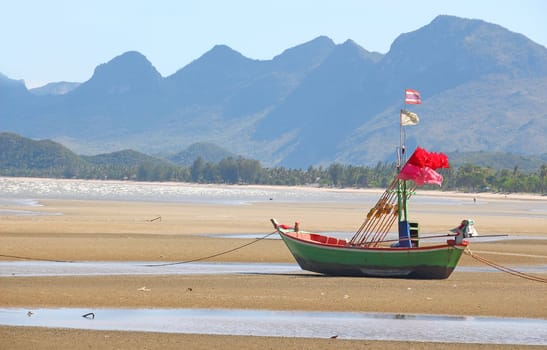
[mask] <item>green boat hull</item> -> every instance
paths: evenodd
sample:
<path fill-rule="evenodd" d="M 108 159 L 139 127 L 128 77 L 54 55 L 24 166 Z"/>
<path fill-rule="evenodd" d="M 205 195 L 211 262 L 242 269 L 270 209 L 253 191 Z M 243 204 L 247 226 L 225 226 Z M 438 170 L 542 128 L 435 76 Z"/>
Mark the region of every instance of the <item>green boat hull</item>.
<path fill-rule="evenodd" d="M 467 244 L 465 241 L 458 245 L 452 240 L 444 244 L 427 247 L 413 248 L 364 248 L 345 245 L 343 241 L 335 238 L 314 234 L 306 233 L 302 234 L 279 229 L 278 231 L 290 251 L 302 269 L 327 275 L 346 276 L 379 277 L 428 279 L 447 279 L 455 268 Z M 334 243 L 327 243 L 329 239 Z M 310 239 L 311 235 L 315 239 Z"/>

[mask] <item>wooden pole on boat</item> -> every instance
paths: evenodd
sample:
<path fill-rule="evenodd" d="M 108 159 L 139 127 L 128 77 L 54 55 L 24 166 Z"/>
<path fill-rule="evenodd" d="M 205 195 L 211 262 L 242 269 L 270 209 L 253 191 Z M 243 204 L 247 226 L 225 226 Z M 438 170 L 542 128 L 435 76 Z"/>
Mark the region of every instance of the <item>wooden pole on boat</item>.
<path fill-rule="evenodd" d="M 396 182 L 395 178 L 391 183 L 388 188 L 383 194 L 372 209 L 368 212 L 365 220 L 354 235 L 350 241 L 350 243 L 355 244 L 360 244 L 368 240 L 368 236 L 372 233 L 374 228 L 377 223 L 377 215 L 382 202 L 390 202 L 393 194 L 392 190 Z"/>
<path fill-rule="evenodd" d="M 378 239 L 377 234 L 385 234 L 383 230 L 388 231 L 394 221 L 389 220 L 387 224 L 384 224 L 384 220 L 386 216 L 393 217 L 387 214 L 386 206 L 389 206 L 392 211 L 395 203 L 394 194 L 394 189 L 397 183 L 397 179 L 394 179 L 378 201 L 370 210 L 367 215 L 365 220 L 350 241 L 351 244 L 358 245 L 368 242 L 373 242 Z"/>

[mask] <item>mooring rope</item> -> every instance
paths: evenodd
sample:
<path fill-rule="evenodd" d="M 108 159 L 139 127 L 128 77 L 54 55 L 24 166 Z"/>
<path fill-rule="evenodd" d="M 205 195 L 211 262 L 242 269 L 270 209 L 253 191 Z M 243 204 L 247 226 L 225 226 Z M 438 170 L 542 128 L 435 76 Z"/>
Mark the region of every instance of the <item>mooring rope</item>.
<path fill-rule="evenodd" d="M 66 263 L 71 263 L 75 261 L 65 260 L 59 260 L 53 259 L 41 258 L 22 256 L 8 255 L 0 254 L 0 257 L 16 259 L 22 260 L 39 261 L 53 262 Z"/>
<path fill-rule="evenodd" d="M 176 262 L 157 264 L 152 264 L 144 265 L 142 266 L 152 267 L 165 266 L 182 264 L 194 262 L 201 261 L 216 257 L 230 253 L 251 245 L 265 239 L 270 236 L 277 233 L 277 230 L 267 234 L 252 241 L 237 247 L 224 251 L 211 255 L 193 259 L 189 260 Z M 24 256 L 6 255 L 0 254 L 0 257 L 25 260 L 34 261 L 58 262 L 60 263 L 72 263 L 75 261 L 65 260 L 58 260 L 42 258 L 28 257 Z"/>
<path fill-rule="evenodd" d="M 211 255 L 193 259 L 183 261 L 166 263 L 156 264 L 148 264 L 143 266 L 152 267 L 156 267 L 176 265 L 189 263 L 206 260 L 212 258 L 227 254 L 238 250 L 251 245 L 265 239 L 270 236 L 277 233 L 277 230 L 267 234 L 252 241 L 237 247 L 230 249 Z"/>
<path fill-rule="evenodd" d="M 468 255 L 474 259 L 485 264 L 498 270 L 512 275 L 518 277 L 538 282 L 547 283 L 547 278 L 540 277 L 515 270 L 511 268 L 503 266 L 487 259 L 479 256 L 475 254 L 468 248 L 464 250 L 464 254 Z"/>

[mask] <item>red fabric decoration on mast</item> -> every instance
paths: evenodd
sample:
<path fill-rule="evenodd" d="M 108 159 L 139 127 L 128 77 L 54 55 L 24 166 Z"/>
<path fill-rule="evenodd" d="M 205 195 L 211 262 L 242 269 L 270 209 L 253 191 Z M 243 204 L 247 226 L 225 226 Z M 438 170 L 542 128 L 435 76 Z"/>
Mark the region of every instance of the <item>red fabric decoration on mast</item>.
<path fill-rule="evenodd" d="M 428 152 L 427 150 L 418 147 L 411 156 L 397 177 L 403 180 L 412 180 L 419 186 L 426 184 L 436 184 L 440 186 L 444 178 L 438 173 L 435 170 L 439 168 L 449 168 L 448 157 L 442 153 Z"/>
<path fill-rule="evenodd" d="M 416 166 L 421 167 L 427 167 L 431 168 L 435 170 L 439 168 L 449 168 L 448 157 L 443 153 L 430 152 L 418 146 L 407 162 Z"/>

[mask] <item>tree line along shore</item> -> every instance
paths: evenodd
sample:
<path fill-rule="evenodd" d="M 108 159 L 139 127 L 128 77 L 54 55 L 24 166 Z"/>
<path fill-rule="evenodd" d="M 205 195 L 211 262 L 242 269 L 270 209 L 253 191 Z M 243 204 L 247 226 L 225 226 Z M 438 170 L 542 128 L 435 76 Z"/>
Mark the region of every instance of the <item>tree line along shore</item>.
<path fill-rule="evenodd" d="M 335 187 L 344 188 L 384 188 L 390 183 L 396 174 L 396 167 L 394 163 L 380 162 L 374 167 L 349 165 L 334 163 L 328 166 L 311 166 L 306 169 L 293 169 L 282 167 L 263 167 L 259 161 L 240 157 L 227 157 L 218 162 L 207 161 L 199 156 L 190 166 L 182 166 L 166 162 L 157 162 L 145 161 L 134 164 L 96 164 L 88 162 L 67 165 L 63 164 L 40 167 L 13 167 L 0 169 L 0 176 L 121 180 L 144 181 L 168 181 L 219 184 L 241 184 L 274 185 Z M 547 164 L 541 165 L 537 171 L 528 172 L 522 171 L 516 166 L 512 169 L 497 169 L 466 163 L 459 166 L 439 170 L 444 179 L 441 189 L 459 191 L 513 193 L 519 192 L 541 194 L 547 193 Z M 439 187 L 427 184 L 424 189 L 438 189 Z"/>

